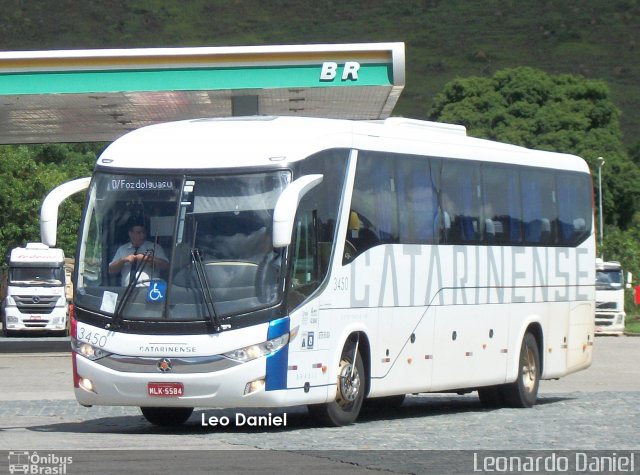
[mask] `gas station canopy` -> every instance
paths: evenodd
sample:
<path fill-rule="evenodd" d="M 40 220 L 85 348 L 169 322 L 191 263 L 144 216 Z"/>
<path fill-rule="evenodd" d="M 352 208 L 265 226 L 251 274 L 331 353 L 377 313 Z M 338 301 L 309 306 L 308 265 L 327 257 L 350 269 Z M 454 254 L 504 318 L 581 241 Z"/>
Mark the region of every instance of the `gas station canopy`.
<path fill-rule="evenodd" d="M 404 86 L 405 76 L 404 43 L 375 43 L 370 44 L 132 49 L 0 52 L 0 144 L 28 143 L 111 141 L 131 130 L 154 123 L 202 117 L 222 117 L 256 115 L 279 115 L 358 119 L 384 119 L 390 115 Z"/>

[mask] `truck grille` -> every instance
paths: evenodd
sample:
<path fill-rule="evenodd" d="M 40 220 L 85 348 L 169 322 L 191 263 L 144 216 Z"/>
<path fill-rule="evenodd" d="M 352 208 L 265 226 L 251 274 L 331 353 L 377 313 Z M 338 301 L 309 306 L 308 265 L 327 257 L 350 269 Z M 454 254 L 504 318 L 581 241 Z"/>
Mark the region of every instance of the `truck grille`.
<path fill-rule="evenodd" d="M 598 309 L 605 310 L 609 309 L 613 310 L 617 309 L 617 305 L 616 302 L 596 302 L 596 308 Z"/>
<path fill-rule="evenodd" d="M 27 320 L 23 321 L 23 325 L 24 324 L 26 328 L 45 328 L 49 322 L 49 320 Z"/>
<path fill-rule="evenodd" d="M 13 296 L 16 303 L 16 306 L 21 313 L 28 314 L 48 314 L 53 311 L 59 298 L 58 296 Z"/>

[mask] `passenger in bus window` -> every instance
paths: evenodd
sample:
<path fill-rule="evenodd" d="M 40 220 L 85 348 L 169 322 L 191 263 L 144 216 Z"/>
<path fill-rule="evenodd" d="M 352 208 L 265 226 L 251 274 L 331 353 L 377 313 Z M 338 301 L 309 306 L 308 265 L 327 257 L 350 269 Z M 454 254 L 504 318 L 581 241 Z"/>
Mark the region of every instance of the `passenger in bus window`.
<path fill-rule="evenodd" d="M 148 285 L 149 280 L 159 277 L 159 271 L 165 271 L 168 267 L 168 260 L 164 251 L 160 245 L 146 240 L 146 231 L 144 226 L 140 223 L 136 222 L 129 223 L 128 232 L 130 241 L 120 246 L 117 250 L 108 268 L 109 275 L 121 274 L 121 286 L 128 286 L 129 282 L 136 274 L 145 260 L 147 261 L 142 273 L 139 276 L 137 285 Z"/>
<path fill-rule="evenodd" d="M 440 211 L 441 222 L 440 229 L 440 237 L 439 241 L 444 244 L 450 243 L 450 233 L 452 225 L 452 216 L 454 216 L 454 204 L 453 202 L 446 192 L 442 191 L 439 193 Z"/>

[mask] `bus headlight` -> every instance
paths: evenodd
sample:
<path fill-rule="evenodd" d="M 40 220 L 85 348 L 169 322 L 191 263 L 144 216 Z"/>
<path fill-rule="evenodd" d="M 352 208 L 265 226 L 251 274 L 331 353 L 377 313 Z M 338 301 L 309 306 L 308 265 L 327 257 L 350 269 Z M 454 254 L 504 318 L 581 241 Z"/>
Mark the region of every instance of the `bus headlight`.
<path fill-rule="evenodd" d="M 72 350 L 76 353 L 88 359 L 93 361 L 110 355 L 111 353 L 105 351 L 99 348 L 93 346 L 85 342 L 80 341 L 74 338 L 71 338 L 71 342 Z"/>
<path fill-rule="evenodd" d="M 285 346 L 289 341 L 289 333 L 286 334 L 261 343 L 234 350 L 227 353 L 223 353 L 224 356 L 230 359 L 244 363 L 260 357 L 266 356 L 279 350 Z"/>

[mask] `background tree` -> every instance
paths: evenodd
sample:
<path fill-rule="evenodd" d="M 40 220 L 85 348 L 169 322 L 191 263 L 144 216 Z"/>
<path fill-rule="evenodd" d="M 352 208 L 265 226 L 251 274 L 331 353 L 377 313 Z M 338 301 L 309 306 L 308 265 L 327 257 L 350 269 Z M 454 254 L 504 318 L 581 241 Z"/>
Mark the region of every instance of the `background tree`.
<path fill-rule="evenodd" d="M 640 140 L 634 143 L 629 149 L 629 157 L 636 165 L 640 166 Z"/>
<path fill-rule="evenodd" d="M 40 210 L 43 199 L 49 191 L 60 184 L 72 179 L 90 175 L 94 166 L 99 145 L 63 145 L 56 144 L 32 146 L 0 146 L 0 182 L 4 184 L 0 189 L 0 248 L 3 253 L 3 264 L 7 264 L 5 257 L 11 248 L 29 242 L 40 242 Z M 78 195 L 64 202 L 60 207 L 57 246 L 63 248 L 67 256 L 74 256 L 83 200 L 83 196 Z"/>

